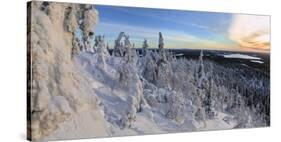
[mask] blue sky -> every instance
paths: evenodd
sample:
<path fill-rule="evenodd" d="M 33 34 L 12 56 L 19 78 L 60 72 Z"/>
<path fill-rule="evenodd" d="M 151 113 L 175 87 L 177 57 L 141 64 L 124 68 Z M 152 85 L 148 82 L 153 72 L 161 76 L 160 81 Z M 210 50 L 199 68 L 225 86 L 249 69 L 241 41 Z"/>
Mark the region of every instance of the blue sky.
<path fill-rule="evenodd" d="M 99 13 L 99 22 L 95 30 L 96 35 L 105 35 L 106 39 L 111 47 L 113 46 L 115 40 L 120 32 L 124 32 L 130 36 L 130 40 L 134 43 L 136 47 L 140 47 L 144 39 L 147 39 L 151 48 L 157 48 L 158 37 L 158 33 L 162 32 L 165 44 L 165 48 L 182 48 L 205 49 L 230 50 L 239 50 L 241 49 L 238 42 L 229 36 L 229 29 L 233 24 L 234 14 L 222 13 L 198 12 L 190 11 L 170 10 L 158 9 L 140 8 L 108 6 L 103 6 L 99 5 L 95 6 Z"/>

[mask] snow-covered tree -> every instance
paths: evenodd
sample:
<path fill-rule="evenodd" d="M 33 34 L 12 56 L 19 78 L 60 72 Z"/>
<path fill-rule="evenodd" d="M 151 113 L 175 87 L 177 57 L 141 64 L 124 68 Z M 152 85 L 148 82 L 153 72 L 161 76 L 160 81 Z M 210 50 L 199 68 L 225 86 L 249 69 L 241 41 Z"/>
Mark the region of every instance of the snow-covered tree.
<path fill-rule="evenodd" d="M 142 46 L 142 55 L 145 56 L 147 51 L 147 49 L 149 46 L 146 39 L 144 39 Z"/>
<path fill-rule="evenodd" d="M 159 39 L 158 43 L 159 41 L 158 47 L 159 49 L 163 49 L 164 47 L 164 39 L 161 32 L 159 32 Z"/>
<path fill-rule="evenodd" d="M 119 56 L 123 57 L 125 53 L 126 48 L 125 47 L 124 42 L 122 42 L 122 40 L 125 36 L 125 33 L 124 32 L 120 32 L 119 35 L 115 41 L 114 50 L 113 52 L 115 56 Z"/>
<path fill-rule="evenodd" d="M 97 36 L 96 45 L 97 43 L 97 56 L 98 54 L 97 63 L 98 65 L 97 66 L 101 69 L 106 70 L 106 60 L 109 58 L 110 54 L 109 54 L 107 49 L 106 48 L 104 40 L 105 37 L 103 36 Z"/>

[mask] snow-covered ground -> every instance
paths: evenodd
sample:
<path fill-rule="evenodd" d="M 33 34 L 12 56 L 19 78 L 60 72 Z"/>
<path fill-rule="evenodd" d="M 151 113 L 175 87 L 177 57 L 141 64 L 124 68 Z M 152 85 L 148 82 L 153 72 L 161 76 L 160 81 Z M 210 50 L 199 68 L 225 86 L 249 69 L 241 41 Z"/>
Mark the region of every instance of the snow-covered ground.
<path fill-rule="evenodd" d="M 81 69 L 81 74 L 89 79 L 94 93 L 92 95 L 98 98 L 101 111 L 105 119 L 107 136 L 116 136 L 178 132 L 226 129 L 246 127 L 265 126 L 261 120 L 252 121 L 252 117 L 257 117 L 246 106 L 242 105 L 236 106 L 232 99 L 242 99 L 238 92 L 229 92 L 225 87 L 214 84 L 210 72 L 204 70 L 203 51 L 197 61 L 191 61 L 184 59 L 177 59 L 165 52 L 155 52 L 147 50 L 145 56 L 139 56 L 134 49 L 126 48 L 126 45 L 121 45 L 110 55 L 104 45 L 104 39 L 102 39 L 96 48 L 96 52 L 90 51 L 83 51 L 75 56 L 75 65 Z M 119 49 L 125 49 L 126 49 L 125 55 L 121 56 L 117 54 Z M 237 100 L 240 104 L 244 104 L 244 100 Z M 92 123 L 89 118 L 86 123 Z M 158 60 L 163 62 L 157 65 Z M 127 41 L 128 47 L 131 44 Z M 223 101 L 223 98 L 228 99 Z"/>
<path fill-rule="evenodd" d="M 111 136 L 133 135 L 140 134 L 147 134 L 171 132 L 193 131 L 202 130 L 210 130 L 234 128 L 238 123 L 234 120 L 227 118 L 233 118 L 233 116 L 222 112 L 216 111 L 217 115 L 212 119 L 201 121 L 195 120 L 193 111 L 197 109 L 190 100 L 182 100 L 187 106 L 184 111 L 181 111 L 183 117 L 178 120 L 177 119 L 166 117 L 170 109 L 178 109 L 177 107 L 173 108 L 173 103 L 179 103 L 173 101 L 170 107 L 163 97 L 167 94 L 171 93 L 171 91 L 166 89 L 157 87 L 152 84 L 147 84 L 152 86 L 153 89 L 149 90 L 144 87 L 145 82 L 141 82 L 138 78 L 129 84 L 133 88 L 127 88 L 127 84 L 123 86 L 118 74 L 120 67 L 118 66 L 123 66 L 122 61 L 123 59 L 119 57 L 107 56 L 105 60 L 108 61 L 100 68 L 102 62 L 98 62 L 98 55 L 85 52 L 84 53 L 80 53 L 77 59 L 77 65 L 83 68 L 85 76 L 91 77 L 91 84 L 95 94 L 99 98 L 101 107 L 108 124 L 107 124 Z M 141 89 L 132 91 L 135 92 L 140 92 L 140 94 L 132 94 L 130 89 L 134 89 L 134 86 L 138 83 L 144 83 L 137 89 Z M 140 95 L 142 100 L 136 101 L 139 97 L 136 95 Z M 156 99 L 154 103 L 148 98 Z M 145 91 L 151 91 L 151 93 L 146 93 Z M 144 97 L 144 93 L 148 95 Z M 127 69 L 123 67 L 120 69 Z"/>

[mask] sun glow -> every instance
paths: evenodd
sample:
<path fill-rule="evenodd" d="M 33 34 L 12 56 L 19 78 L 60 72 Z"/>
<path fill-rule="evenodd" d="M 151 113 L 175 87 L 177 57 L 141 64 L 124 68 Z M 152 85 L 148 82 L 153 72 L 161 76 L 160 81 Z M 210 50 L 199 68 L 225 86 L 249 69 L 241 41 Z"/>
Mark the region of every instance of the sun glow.
<path fill-rule="evenodd" d="M 270 17 L 268 16 L 247 15 L 234 15 L 232 23 L 230 26 L 229 31 L 229 37 L 233 40 L 237 42 L 239 47 L 243 50 L 250 50 L 263 51 L 268 52 L 270 49 Z"/>

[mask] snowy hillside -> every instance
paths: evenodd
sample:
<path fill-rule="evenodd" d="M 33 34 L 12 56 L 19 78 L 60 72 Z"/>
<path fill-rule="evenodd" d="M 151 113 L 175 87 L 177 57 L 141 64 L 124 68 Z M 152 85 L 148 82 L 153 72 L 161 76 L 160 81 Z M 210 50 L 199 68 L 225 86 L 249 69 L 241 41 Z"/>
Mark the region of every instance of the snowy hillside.
<path fill-rule="evenodd" d="M 216 84 L 216 81 L 222 81 L 224 76 L 214 76 L 216 71 L 213 66 L 220 66 L 210 61 L 204 62 L 204 55 L 203 50 L 197 60 L 178 59 L 171 54 L 162 49 L 154 51 L 143 48 L 143 55 L 138 55 L 129 40 L 129 36 L 122 32 L 116 40 L 114 49 L 111 56 L 107 50 L 104 37 L 100 36 L 96 36 L 95 45 L 90 49 L 83 49 L 74 56 L 76 67 L 82 70 L 80 74 L 87 77 L 90 81 L 91 86 L 94 92 L 92 95 L 97 97 L 99 101 L 99 105 L 106 121 L 108 130 L 110 136 L 115 136 L 175 132 L 239 128 L 247 128 L 264 126 L 268 126 L 265 113 L 256 113 L 260 111 L 252 105 L 248 106 L 245 98 L 238 88 L 229 89 L 224 85 Z M 231 73 L 228 69 L 224 69 L 225 72 Z M 144 47 L 148 46 L 144 40 Z M 254 84 L 246 81 L 244 85 L 248 83 Z"/>

